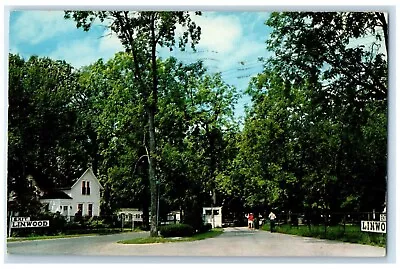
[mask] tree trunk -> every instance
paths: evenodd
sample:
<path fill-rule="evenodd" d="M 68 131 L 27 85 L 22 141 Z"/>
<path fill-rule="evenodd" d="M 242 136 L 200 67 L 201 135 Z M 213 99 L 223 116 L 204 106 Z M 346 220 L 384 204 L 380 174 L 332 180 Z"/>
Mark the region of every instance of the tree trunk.
<path fill-rule="evenodd" d="M 157 74 L 157 70 L 156 47 L 157 45 L 155 33 L 155 25 L 154 27 L 155 19 L 154 15 L 153 13 L 150 27 L 151 31 L 152 44 L 151 47 L 152 74 L 152 84 L 150 96 L 150 103 L 147 110 L 148 117 L 149 139 L 149 151 L 148 155 L 149 159 L 149 178 L 150 182 L 151 204 L 151 219 L 150 236 L 153 237 L 158 236 L 158 232 L 157 230 L 158 226 L 157 219 L 157 183 L 155 167 L 156 167 L 155 160 L 153 159 L 153 155 L 156 151 L 155 132 L 155 122 L 154 120 L 157 109 L 158 80 Z"/>
<path fill-rule="evenodd" d="M 149 140 L 150 138 L 149 144 L 150 148 L 149 149 L 149 179 L 150 183 L 151 205 L 151 209 L 150 232 L 150 236 L 153 237 L 158 236 L 156 219 L 157 211 L 157 199 L 156 178 L 155 165 L 155 161 L 152 155 L 156 150 L 155 141 L 154 111 L 154 110 L 149 108 L 148 115 Z"/>
<path fill-rule="evenodd" d="M 143 223 L 143 227 L 145 230 L 149 230 L 149 199 L 148 201 L 149 193 L 149 184 L 145 183 L 142 184 L 144 184 L 144 188 L 141 199 L 142 204 L 143 208 L 143 219 L 142 217 Z"/>
<path fill-rule="evenodd" d="M 376 12 L 376 14 L 378 18 L 382 24 L 382 29 L 384 34 L 385 44 L 387 54 L 388 56 L 388 48 L 389 40 L 388 25 L 386 21 L 386 19 L 384 13 L 378 12 Z"/>

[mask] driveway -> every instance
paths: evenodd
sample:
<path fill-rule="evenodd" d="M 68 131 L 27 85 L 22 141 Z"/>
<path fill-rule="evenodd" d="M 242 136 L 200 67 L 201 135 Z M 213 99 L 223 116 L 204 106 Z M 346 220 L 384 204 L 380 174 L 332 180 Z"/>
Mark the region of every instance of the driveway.
<path fill-rule="evenodd" d="M 283 257 L 384 257 L 386 252 L 384 248 L 303 237 L 268 232 L 234 227 L 236 228 L 225 228 L 223 234 L 217 237 L 199 241 L 141 245 L 127 245 L 115 243 L 116 241 L 130 238 L 148 236 L 147 232 L 100 236 L 20 242 L 13 242 L 7 243 L 7 250 L 10 258 L 17 257 L 21 254 L 26 255 L 64 255 L 117 256 L 222 256 L 237 257 L 235 256 Z"/>

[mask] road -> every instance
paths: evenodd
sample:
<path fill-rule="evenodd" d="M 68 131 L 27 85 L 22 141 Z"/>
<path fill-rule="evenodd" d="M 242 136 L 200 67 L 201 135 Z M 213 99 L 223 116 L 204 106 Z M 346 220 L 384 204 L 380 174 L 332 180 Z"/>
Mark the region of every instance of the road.
<path fill-rule="evenodd" d="M 59 255 L 64 255 L 117 256 L 223 256 L 236 257 L 234 256 L 298 257 L 385 257 L 385 248 L 325 240 L 295 236 L 256 230 L 249 230 L 245 228 L 225 228 L 223 234 L 217 237 L 204 240 L 189 242 L 179 242 L 159 244 L 133 245 L 127 245 L 116 243 L 117 241 L 130 238 L 147 236 L 148 232 L 116 234 L 118 235 L 95 236 L 63 239 L 41 240 L 18 242 L 7 242 L 7 249 L 10 259 L 22 255 Z"/>

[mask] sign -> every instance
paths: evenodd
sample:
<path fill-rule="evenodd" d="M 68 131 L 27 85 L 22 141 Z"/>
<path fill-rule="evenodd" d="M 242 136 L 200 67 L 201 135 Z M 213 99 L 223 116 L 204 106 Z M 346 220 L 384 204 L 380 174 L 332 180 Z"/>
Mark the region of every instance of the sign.
<path fill-rule="evenodd" d="M 386 233 L 386 222 L 382 221 L 361 221 L 361 231 L 370 232 L 382 233 Z"/>
<path fill-rule="evenodd" d="M 386 222 L 386 214 L 380 214 L 380 221 L 382 222 Z"/>
<path fill-rule="evenodd" d="M 49 227 L 49 220 L 40 220 L 32 221 L 31 222 L 30 217 L 12 217 L 11 220 L 11 224 L 10 228 L 30 228 L 45 227 Z"/>
<path fill-rule="evenodd" d="M 12 222 L 23 221 L 30 221 L 30 217 L 12 217 L 11 220 Z"/>

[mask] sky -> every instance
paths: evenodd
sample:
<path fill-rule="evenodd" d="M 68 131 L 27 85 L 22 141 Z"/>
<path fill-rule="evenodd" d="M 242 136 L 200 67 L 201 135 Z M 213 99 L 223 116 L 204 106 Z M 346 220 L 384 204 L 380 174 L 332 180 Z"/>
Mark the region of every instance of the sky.
<path fill-rule="evenodd" d="M 202 16 L 192 15 L 193 19 L 201 28 L 201 38 L 195 52 L 189 48 L 184 53 L 177 49 L 171 52 L 165 49 L 159 48 L 159 56 L 164 59 L 171 55 L 187 64 L 199 60 L 203 60 L 210 73 L 220 72 L 225 82 L 236 87 L 239 93 L 243 93 L 247 87 L 251 77 L 262 71 L 262 63 L 259 58 L 268 56 L 265 42 L 270 31 L 265 22 L 269 16 L 269 12 L 257 12 L 253 11 L 247 12 L 208 12 L 203 12 Z M 63 19 L 64 11 L 50 10 L 17 10 L 10 13 L 9 39 L 9 52 L 20 55 L 26 59 L 33 55 L 59 60 L 64 60 L 77 68 L 93 63 L 99 59 L 108 60 L 116 53 L 124 50 L 117 37 L 99 22 L 95 24 L 89 32 L 85 32 L 81 29 L 77 29 L 74 21 Z M 235 117 L 244 117 L 244 107 L 250 104 L 250 98 L 243 94 L 235 108 Z"/>

